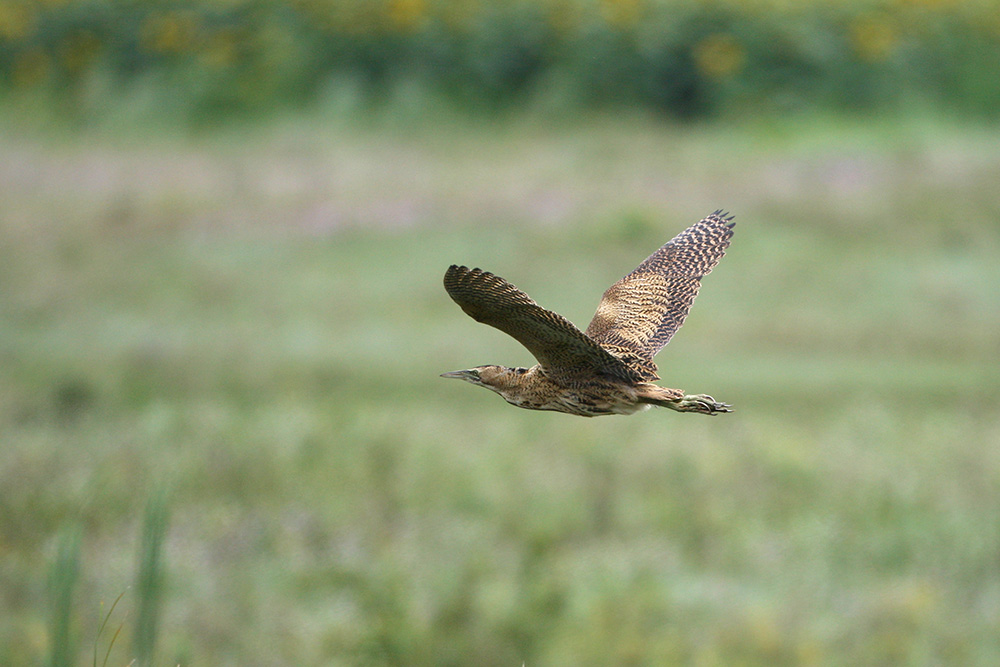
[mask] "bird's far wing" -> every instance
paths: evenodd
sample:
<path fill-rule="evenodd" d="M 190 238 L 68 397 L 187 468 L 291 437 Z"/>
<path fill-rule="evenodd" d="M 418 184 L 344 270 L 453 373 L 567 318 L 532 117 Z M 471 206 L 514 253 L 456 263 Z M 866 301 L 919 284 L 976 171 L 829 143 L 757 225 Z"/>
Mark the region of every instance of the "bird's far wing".
<path fill-rule="evenodd" d="M 477 321 L 494 327 L 510 335 L 528 349 L 550 375 L 569 377 L 580 374 L 592 375 L 596 371 L 627 381 L 635 380 L 635 374 L 623 363 L 587 336 L 562 316 L 541 307 L 523 292 L 505 280 L 491 273 L 452 264 L 445 274 L 444 285 L 451 298 L 470 316 Z"/>
<path fill-rule="evenodd" d="M 683 323 L 698 292 L 701 278 L 706 275 L 718 264 L 730 242 L 733 232 L 732 217 L 717 211 L 676 236 L 606 291 L 594 317 L 585 334 L 620 357 L 646 380 L 658 379 L 652 358 L 670 339 Z"/>

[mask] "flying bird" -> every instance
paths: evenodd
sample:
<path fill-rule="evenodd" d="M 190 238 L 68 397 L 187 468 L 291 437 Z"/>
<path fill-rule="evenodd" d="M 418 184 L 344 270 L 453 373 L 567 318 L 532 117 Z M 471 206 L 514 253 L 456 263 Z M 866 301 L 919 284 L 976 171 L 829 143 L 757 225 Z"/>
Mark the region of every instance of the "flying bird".
<path fill-rule="evenodd" d="M 539 362 L 531 368 L 514 368 L 492 365 L 445 373 L 441 377 L 461 379 L 494 391 L 511 404 L 526 409 L 555 411 L 588 417 L 611 414 L 630 414 L 654 405 L 681 411 L 712 415 L 732 411 L 730 406 L 704 394 L 686 395 L 684 391 L 652 384 L 659 379 L 653 357 L 666 345 L 685 320 L 703 278 L 718 264 L 733 235 L 733 218 L 719 210 L 677 235 L 606 291 L 586 331 L 581 331 L 561 315 L 543 308 L 508 281 L 489 272 L 452 264 L 444 276 L 444 287 L 453 300 L 473 319 L 501 330 L 520 342 Z"/>

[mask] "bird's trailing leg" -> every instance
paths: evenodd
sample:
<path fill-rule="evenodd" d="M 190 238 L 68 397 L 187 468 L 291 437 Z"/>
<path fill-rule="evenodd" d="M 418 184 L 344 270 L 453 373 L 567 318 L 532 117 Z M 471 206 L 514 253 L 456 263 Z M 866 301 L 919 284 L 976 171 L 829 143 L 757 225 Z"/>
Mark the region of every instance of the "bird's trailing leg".
<path fill-rule="evenodd" d="M 681 412 L 696 412 L 711 415 L 732 412 L 731 406 L 725 403 L 717 402 L 713 397 L 704 394 L 690 395 L 684 394 L 683 390 L 662 387 L 652 384 L 642 384 L 639 396 L 639 401 L 649 403 Z"/>
<path fill-rule="evenodd" d="M 729 404 L 718 402 L 712 397 L 708 395 L 701 394 L 697 395 L 686 395 L 678 399 L 671 401 L 664 401 L 657 404 L 681 412 L 695 412 L 703 414 L 714 415 L 720 413 L 727 413 L 732 412 L 732 408 Z"/>

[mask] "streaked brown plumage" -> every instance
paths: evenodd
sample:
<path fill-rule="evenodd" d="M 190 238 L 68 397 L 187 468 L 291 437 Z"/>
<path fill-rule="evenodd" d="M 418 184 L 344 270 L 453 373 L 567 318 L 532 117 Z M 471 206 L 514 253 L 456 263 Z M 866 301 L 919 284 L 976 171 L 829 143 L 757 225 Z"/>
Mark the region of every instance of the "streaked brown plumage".
<path fill-rule="evenodd" d="M 584 333 L 563 317 L 536 304 L 530 297 L 502 278 L 476 268 L 452 265 L 445 274 L 444 286 L 451 297 L 471 318 L 499 329 L 522 343 L 539 362 L 533 368 L 512 368 L 490 365 L 445 374 L 441 377 L 458 378 L 493 390 L 513 405 L 529 409 L 558 411 L 584 416 L 630 413 L 656 405 L 684 412 L 711 414 L 731 411 L 730 406 L 705 395 L 685 395 L 682 390 L 665 388 L 651 383 L 658 378 L 653 358 L 683 323 L 700 286 L 700 280 L 718 264 L 733 235 L 732 217 L 717 211 L 677 235 L 606 291 L 594 317 Z"/>

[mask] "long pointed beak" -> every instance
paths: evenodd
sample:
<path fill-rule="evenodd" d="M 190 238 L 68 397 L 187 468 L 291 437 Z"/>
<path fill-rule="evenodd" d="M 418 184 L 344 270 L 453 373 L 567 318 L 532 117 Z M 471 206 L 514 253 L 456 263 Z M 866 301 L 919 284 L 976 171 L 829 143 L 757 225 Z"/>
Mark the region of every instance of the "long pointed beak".
<path fill-rule="evenodd" d="M 466 379 L 469 374 L 469 370 L 461 370 L 457 371 L 447 372 L 440 375 L 440 377 L 447 378 Z"/>

